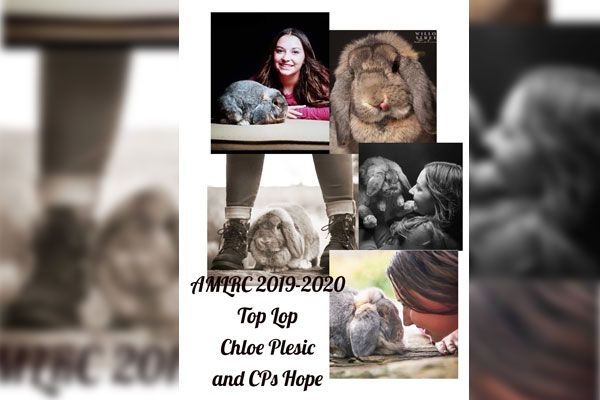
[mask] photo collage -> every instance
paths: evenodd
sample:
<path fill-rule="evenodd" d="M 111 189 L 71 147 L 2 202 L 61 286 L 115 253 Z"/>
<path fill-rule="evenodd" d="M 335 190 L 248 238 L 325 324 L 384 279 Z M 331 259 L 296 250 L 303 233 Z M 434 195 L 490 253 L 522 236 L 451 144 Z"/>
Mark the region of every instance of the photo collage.
<path fill-rule="evenodd" d="M 210 168 L 215 172 L 208 180 L 208 277 L 252 276 L 343 277 L 348 282 L 343 291 L 330 293 L 330 377 L 354 378 L 366 373 L 378 378 L 458 378 L 458 298 L 459 252 L 463 247 L 463 148 L 461 143 L 438 143 L 436 30 L 335 31 L 329 29 L 329 13 L 212 13 L 211 18 L 211 145 Z M 256 39 L 232 52 L 232 45 L 249 32 Z"/>

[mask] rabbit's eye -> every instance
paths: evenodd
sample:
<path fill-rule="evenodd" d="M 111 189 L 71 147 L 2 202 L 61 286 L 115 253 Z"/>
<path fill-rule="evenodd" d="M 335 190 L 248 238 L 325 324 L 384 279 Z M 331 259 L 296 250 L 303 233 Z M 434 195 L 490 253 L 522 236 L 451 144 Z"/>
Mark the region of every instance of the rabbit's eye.
<path fill-rule="evenodd" d="M 281 230 L 282 226 L 280 222 L 278 225 L 277 223 L 276 229 L 277 229 Z"/>

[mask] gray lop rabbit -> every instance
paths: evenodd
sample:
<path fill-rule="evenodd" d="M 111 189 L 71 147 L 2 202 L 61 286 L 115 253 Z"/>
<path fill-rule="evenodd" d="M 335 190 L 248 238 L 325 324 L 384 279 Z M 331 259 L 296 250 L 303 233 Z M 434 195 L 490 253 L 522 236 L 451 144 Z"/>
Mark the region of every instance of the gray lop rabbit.
<path fill-rule="evenodd" d="M 390 219 L 404 215 L 412 211 L 414 207 L 414 201 L 405 201 L 403 194 L 409 191 L 411 187 L 408 179 L 399 165 L 393 161 L 380 157 L 371 157 L 363 161 L 359 169 L 359 195 L 358 208 L 359 214 L 363 227 L 368 229 L 375 228 L 378 222 L 376 214 L 383 218 L 382 224 Z"/>
<path fill-rule="evenodd" d="M 301 206 L 290 204 L 269 205 L 267 211 L 257 217 L 252 223 L 248 233 L 249 250 L 258 265 L 254 268 L 267 270 L 271 272 L 280 272 L 292 269 L 310 269 L 318 265 L 319 243 L 319 238 L 318 234 L 305 210 Z"/>
<path fill-rule="evenodd" d="M 404 348 L 403 337 L 403 327 L 397 307 L 377 288 L 369 288 L 358 291 L 347 286 L 342 292 L 331 292 L 330 297 L 330 354 L 334 357 L 362 357 L 377 354 L 397 354 L 403 352 Z"/>
<path fill-rule="evenodd" d="M 236 81 L 226 88 L 223 94 L 218 100 L 220 114 L 221 118 L 220 122 L 225 124 L 250 125 L 281 123 L 285 121 L 288 105 L 284 97 L 279 90 L 275 89 L 269 88 L 257 82 L 249 80 Z"/>

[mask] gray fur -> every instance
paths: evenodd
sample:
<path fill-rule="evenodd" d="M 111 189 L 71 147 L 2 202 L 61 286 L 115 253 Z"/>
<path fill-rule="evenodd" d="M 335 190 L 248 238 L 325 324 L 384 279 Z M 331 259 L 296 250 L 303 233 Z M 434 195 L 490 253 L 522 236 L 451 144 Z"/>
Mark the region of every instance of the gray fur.
<path fill-rule="evenodd" d="M 429 79 L 418 60 L 419 56 L 408 42 L 393 32 L 383 32 L 364 37 L 349 43 L 342 52 L 335 73 L 336 80 L 331 95 L 332 122 L 330 126 L 330 139 L 333 144 L 332 152 L 358 153 L 358 143 L 387 142 L 391 143 L 422 142 L 426 143 L 435 142 L 436 128 L 436 88 Z M 379 111 L 375 104 L 385 98 L 390 107 L 388 111 Z"/>
<path fill-rule="evenodd" d="M 275 272 L 281 272 L 290 269 L 309 269 L 316 266 L 319 252 L 319 236 L 309 216 L 301 206 L 290 204 L 276 204 L 267 206 L 267 211 L 259 215 L 251 224 L 248 235 L 249 250 L 257 263 L 257 268 Z"/>
<path fill-rule="evenodd" d="M 249 80 L 244 80 L 235 82 L 228 86 L 221 97 L 218 99 L 219 105 L 219 110 L 221 118 L 220 122 L 226 124 L 253 125 L 279 123 L 284 122 L 287 114 L 288 106 L 284 96 L 278 90 L 267 87 L 257 82 Z"/>
<path fill-rule="evenodd" d="M 380 223 L 384 223 L 388 220 L 406 213 L 405 205 L 403 194 L 409 191 L 411 186 L 407 178 L 398 164 L 382 157 L 372 157 L 363 161 L 359 169 L 359 195 L 358 208 L 359 214 L 363 227 L 369 229 L 375 228 Z M 383 217 L 384 221 L 378 221 L 376 215 Z"/>
<path fill-rule="evenodd" d="M 395 354 L 400 353 L 404 350 L 402 322 L 397 308 L 378 288 L 369 288 L 358 291 L 347 286 L 342 292 L 331 292 L 330 297 L 330 354 L 335 357 L 362 357 L 377 354 Z"/>

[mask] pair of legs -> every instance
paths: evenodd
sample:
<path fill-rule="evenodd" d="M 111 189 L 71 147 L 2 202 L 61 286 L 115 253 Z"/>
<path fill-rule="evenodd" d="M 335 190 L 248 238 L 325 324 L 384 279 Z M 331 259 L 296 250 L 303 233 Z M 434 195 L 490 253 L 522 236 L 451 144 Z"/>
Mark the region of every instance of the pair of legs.
<path fill-rule="evenodd" d="M 330 219 L 329 229 L 332 239 L 321 257 L 321 267 L 328 271 L 329 261 L 329 250 L 356 248 L 354 234 L 355 203 L 353 199 L 352 160 L 350 155 L 312 155 L 317 175 L 326 207 L 327 214 Z M 220 253 L 213 262 L 213 269 L 236 269 L 242 267 L 241 260 L 246 257 L 247 247 L 245 240 L 247 225 L 259 189 L 264 159 L 264 155 L 259 154 L 251 155 L 227 155 L 226 198 L 225 218 L 229 221 L 243 221 L 232 234 L 235 239 L 236 254 L 227 253 L 228 240 L 226 228 L 224 234 L 224 243 Z"/>
<path fill-rule="evenodd" d="M 264 154 L 253 154 L 251 155 L 227 155 L 226 188 L 226 202 L 225 217 L 229 219 L 234 218 L 249 219 L 260 185 L 264 159 Z M 339 214 L 354 214 L 355 208 L 353 197 L 352 168 L 351 155 L 324 155 L 313 155 L 314 164 L 325 204 L 328 216 Z"/>
<path fill-rule="evenodd" d="M 92 229 L 92 214 L 97 200 L 101 176 L 109 156 L 116 130 L 124 91 L 129 52 L 124 48 L 91 49 L 73 48 L 45 48 L 42 53 L 39 198 L 42 215 L 33 243 L 35 268 L 32 278 L 24 289 L 21 296 L 8 311 L 4 323 L 10 327 L 53 327 L 76 326 L 78 322 L 78 306 L 86 292 L 86 266 L 89 261 Z"/>

